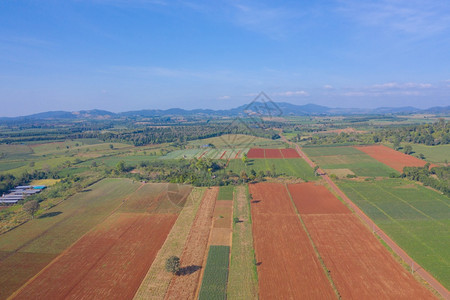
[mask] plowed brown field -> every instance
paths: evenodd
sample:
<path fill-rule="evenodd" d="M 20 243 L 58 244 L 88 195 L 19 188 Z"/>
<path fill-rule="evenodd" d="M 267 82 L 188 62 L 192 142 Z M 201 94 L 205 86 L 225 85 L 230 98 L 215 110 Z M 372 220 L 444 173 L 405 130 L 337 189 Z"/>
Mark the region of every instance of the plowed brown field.
<path fill-rule="evenodd" d="M 300 158 L 300 156 L 296 150 L 291 148 L 286 148 L 288 149 L 281 149 L 282 154 L 284 158 Z"/>
<path fill-rule="evenodd" d="M 281 155 L 280 149 L 265 149 L 265 158 L 270 158 L 268 159 L 275 158 L 283 158 L 282 153 Z"/>
<path fill-rule="evenodd" d="M 249 150 L 247 154 L 247 157 L 252 159 L 255 158 L 264 158 L 264 149 L 258 148 L 253 148 Z"/>
<path fill-rule="evenodd" d="M 322 215 L 301 215 L 314 242 L 339 292 L 343 299 L 434 299 L 433 295 L 427 290 L 408 272 L 397 262 L 387 250 L 354 215 L 342 214 L 326 214 Z"/>
<path fill-rule="evenodd" d="M 288 189 L 312 239 L 325 264 L 336 287 L 343 299 L 426 299 L 433 298 L 432 294 L 427 290 L 408 272 L 397 262 L 387 250 L 361 222 L 358 218 L 323 186 L 318 186 L 313 183 L 289 184 Z"/>
<path fill-rule="evenodd" d="M 177 217 L 176 215 L 155 215 L 122 213 L 112 215 L 95 229 L 84 236 L 48 266 L 19 291 L 14 299 L 131 299 L 134 295 L 158 251 L 166 238 Z"/>
<path fill-rule="evenodd" d="M 275 183 L 261 183 L 249 185 L 249 190 L 253 197 L 251 209 L 253 224 L 253 232 L 256 255 L 259 286 L 259 295 L 261 299 L 335 299 L 336 296 L 329 282 L 297 215 L 294 211 L 290 198 L 284 185 Z"/>
<path fill-rule="evenodd" d="M 341 202 L 337 200 L 333 194 L 324 186 L 309 182 L 310 183 L 296 184 L 291 184 L 287 186 L 294 202 L 300 214 L 319 214 L 342 213 L 351 214 L 350 210 Z"/>
<path fill-rule="evenodd" d="M 367 154 L 373 158 L 387 165 L 400 172 L 402 172 L 404 167 L 423 167 L 427 162 L 414 157 L 394 150 L 383 145 L 376 145 L 372 146 L 355 146 L 355 148 Z M 431 167 L 436 166 L 435 164 Z"/>

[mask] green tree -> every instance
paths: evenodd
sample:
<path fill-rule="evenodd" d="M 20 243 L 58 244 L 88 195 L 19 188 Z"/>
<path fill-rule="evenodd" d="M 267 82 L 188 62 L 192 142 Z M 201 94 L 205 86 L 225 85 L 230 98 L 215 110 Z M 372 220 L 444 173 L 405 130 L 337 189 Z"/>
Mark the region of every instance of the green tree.
<path fill-rule="evenodd" d="M 32 200 L 32 201 L 27 202 L 23 205 L 22 209 L 27 213 L 33 218 L 34 218 L 35 213 L 39 210 L 40 206 L 41 205 L 37 202 L 39 201 Z"/>
<path fill-rule="evenodd" d="M 166 271 L 172 273 L 172 274 L 176 274 L 179 271 L 180 267 L 180 258 L 176 256 L 170 256 L 166 261 L 165 267 Z"/>
<path fill-rule="evenodd" d="M 246 153 L 244 153 L 242 157 L 242 161 L 247 167 L 248 162 L 248 158 Z"/>
<path fill-rule="evenodd" d="M 410 145 L 406 145 L 404 149 L 404 153 L 409 155 L 410 154 L 413 152 L 412 146 Z"/>
<path fill-rule="evenodd" d="M 125 171 L 126 170 L 125 163 L 124 161 L 119 161 L 121 162 L 118 162 L 116 166 L 116 170 L 121 173 Z"/>

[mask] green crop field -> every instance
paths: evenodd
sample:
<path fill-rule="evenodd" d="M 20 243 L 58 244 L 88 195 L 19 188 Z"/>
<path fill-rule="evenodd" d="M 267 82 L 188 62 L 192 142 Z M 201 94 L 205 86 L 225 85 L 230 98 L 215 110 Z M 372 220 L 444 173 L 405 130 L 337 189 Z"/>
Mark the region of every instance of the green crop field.
<path fill-rule="evenodd" d="M 336 183 L 349 197 L 356 204 L 385 232 L 416 261 L 425 269 L 438 279 L 445 286 L 450 289 L 450 199 L 444 195 L 410 181 L 399 179 L 387 179 L 361 182 L 346 180 L 340 180 Z"/>
<path fill-rule="evenodd" d="M 450 144 L 445 145 L 429 146 L 422 144 L 411 144 L 413 143 L 405 144 L 402 143 L 402 146 L 410 145 L 414 153 L 412 155 L 424 154 L 425 160 L 434 163 L 444 163 L 445 161 L 450 162 Z M 392 148 L 392 144 L 388 144 L 386 145 Z"/>
<path fill-rule="evenodd" d="M 292 176 L 304 179 L 305 180 L 314 180 L 318 178 L 314 176 L 314 170 L 302 159 L 298 158 L 299 159 L 249 159 L 247 166 L 240 160 L 230 160 L 227 170 L 231 170 L 235 173 L 239 175 L 243 169 L 249 175 L 252 169 L 257 172 L 262 171 L 269 171 L 273 173 L 274 169 L 275 169 L 276 174 L 287 176 Z"/>
<path fill-rule="evenodd" d="M 303 147 L 302 150 L 309 156 L 322 156 L 341 155 L 353 155 L 364 154 L 363 152 L 357 149 L 352 147 L 321 146 L 319 147 Z"/>
<path fill-rule="evenodd" d="M 204 139 L 196 140 L 189 142 L 189 146 L 200 146 L 209 144 L 213 144 L 217 148 L 226 148 L 230 147 L 234 148 L 251 147 L 261 147 L 265 146 L 270 147 L 274 147 L 279 146 L 281 147 L 285 144 L 279 140 L 273 140 L 265 138 L 258 137 L 240 134 L 228 134 L 223 136 Z"/>
<path fill-rule="evenodd" d="M 175 150 L 160 158 L 163 159 L 190 159 L 202 157 L 202 158 L 219 159 L 222 157 L 222 159 L 234 159 L 238 154 L 237 158 L 242 158 L 243 154 L 248 152 L 250 148 L 237 148 L 233 149 L 229 148 L 218 148 L 220 149 L 209 148 L 205 148 L 195 149 Z M 226 153 L 223 155 L 224 151 Z"/>
<path fill-rule="evenodd" d="M 309 157 L 323 169 L 348 169 L 355 173 L 357 176 L 372 177 L 387 177 L 392 173 L 398 174 L 398 172 L 390 167 L 378 161 L 359 150 L 352 147 L 304 147 L 303 150 Z"/>
<path fill-rule="evenodd" d="M 123 199 L 139 188 L 139 184 L 127 179 L 105 179 L 93 185 L 85 191 L 79 193 L 69 198 L 40 216 L 0 236 L 0 286 L 0 298 L 5 298 L 38 272 L 56 256 L 96 225 L 100 223 L 120 205 Z"/>
<path fill-rule="evenodd" d="M 207 300 L 214 299 L 226 299 L 226 295 L 228 276 L 229 260 L 230 246 L 210 246 L 206 265 L 199 295 L 199 299 L 203 299 Z"/>
<path fill-rule="evenodd" d="M 219 190 L 218 199 L 219 200 L 233 200 L 233 196 L 234 188 L 233 186 L 221 186 Z"/>

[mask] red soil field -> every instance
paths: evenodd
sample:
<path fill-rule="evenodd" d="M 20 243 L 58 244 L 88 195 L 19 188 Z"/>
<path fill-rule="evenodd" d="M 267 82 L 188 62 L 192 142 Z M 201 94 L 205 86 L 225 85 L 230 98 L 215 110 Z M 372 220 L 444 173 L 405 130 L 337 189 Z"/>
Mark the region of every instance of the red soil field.
<path fill-rule="evenodd" d="M 352 213 L 350 211 L 343 203 L 336 199 L 334 195 L 324 186 L 316 184 L 312 182 L 307 182 L 309 183 L 293 184 L 288 185 L 288 189 L 297 208 L 300 214 L 327 214 L 334 213 L 341 214 L 343 213 L 348 214 Z"/>
<path fill-rule="evenodd" d="M 291 148 L 286 148 L 288 149 L 281 149 L 281 152 L 284 158 L 300 158 L 300 156 L 296 150 Z"/>
<path fill-rule="evenodd" d="M 432 294 L 427 290 L 408 272 L 397 262 L 387 250 L 348 208 L 343 204 L 323 186 L 316 185 L 313 183 L 289 184 L 288 189 L 307 229 L 330 274 L 335 285 L 343 299 L 425 299 L 432 298 Z"/>
<path fill-rule="evenodd" d="M 336 295 L 321 266 L 297 215 L 294 211 L 288 194 L 285 185 L 274 183 L 249 184 L 249 190 L 253 197 L 251 209 L 253 224 L 253 233 L 256 256 L 260 299 L 336 299 Z"/>
<path fill-rule="evenodd" d="M 120 213 L 112 215 L 92 231 L 88 233 L 79 240 L 30 281 L 15 295 L 14 299 L 60 299 L 64 298 L 79 299 L 132 299 L 135 293 L 176 220 L 177 214 L 157 215 Z"/>
<path fill-rule="evenodd" d="M 355 146 L 355 148 L 367 154 L 373 158 L 387 165 L 400 172 L 402 172 L 404 167 L 423 167 L 427 162 L 414 157 L 394 150 L 383 145 L 376 145 L 372 146 Z M 435 167 L 437 165 L 431 165 L 431 167 Z"/>
<path fill-rule="evenodd" d="M 280 149 L 265 149 L 265 158 L 283 158 L 282 153 L 281 155 Z"/>
<path fill-rule="evenodd" d="M 220 159 L 222 159 L 226 153 L 228 151 L 224 151 L 221 156 Z"/>
<path fill-rule="evenodd" d="M 304 214 L 302 218 L 332 278 L 335 285 L 343 299 L 434 299 L 433 295 L 396 261 L 388 251 L 362 223 L 356 216 L 345 214 L 332 214 L 312 215 Z"/>
<path fill-rule="evenodd" d="M 252 148 L 248 151 L 247 156 L 247 157 L 252 159 L 255 158 L 264 158 L 264 149 L 258 148 Z"/>

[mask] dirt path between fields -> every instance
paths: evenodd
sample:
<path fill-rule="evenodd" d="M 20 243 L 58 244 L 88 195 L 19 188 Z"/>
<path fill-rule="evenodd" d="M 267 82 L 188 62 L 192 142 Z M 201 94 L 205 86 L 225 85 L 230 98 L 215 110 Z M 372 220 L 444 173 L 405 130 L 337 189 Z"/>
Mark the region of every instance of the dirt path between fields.
<path fill-rule="evenodd" d="M 200 270 L 204 264 L 205 254 L 212 226 L 213 214 L 215 203 L 218 193 L 218 187 L 214 187 L 207 190 L 206 191 L 190 232 L 181 258 L 180 267 L 180 275 L 173 276 L 170 285 L 166 294 L 165 299 L 194 299 L 196 290 L 199 283 Z"/>
<path fill-rule="evenodd" d="M 426 271 L 417 263 L 385 233 L 356 205 L 355 205 L 323 171 L 319 169 L 318 171 L 321 176 L 330 186 L 353 210 L 366 224 L 375 233 L 405 262 L 411 266 L 414 272 L 418 274 L 434 289 L 445 299 L 450 299 L 450 294 L 448 290 L 430 274 Z M 316 164 L 310 160 L 297 144 L 288 141 L 284 136 L 280 135 L 282 140 L 295 146 L 295 148 L 299 154 L 310 166 L 314 168 Z"/>

